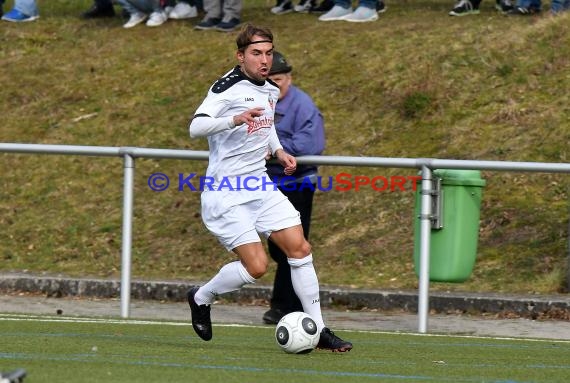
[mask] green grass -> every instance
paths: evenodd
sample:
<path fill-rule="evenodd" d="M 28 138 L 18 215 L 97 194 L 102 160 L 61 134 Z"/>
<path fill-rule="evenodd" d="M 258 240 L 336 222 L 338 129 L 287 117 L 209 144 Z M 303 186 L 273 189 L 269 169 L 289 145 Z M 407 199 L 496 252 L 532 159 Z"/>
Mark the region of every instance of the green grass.
<path fill-rule="evenodd" d="M 375 381 L 386 382 L 549 382 L 566 382 L 570 365 L 570 343 L 562 341 L 521 339 L 502 339 L 372 332 L 340 331 L 341 336 L 354 342 L 355 347 L 350 353 L 336 354 L 320 350 L 304 355 L 292 355 L 283 353 L 275 343 L 273 326 L 214 326 L 215 338 L 210 342 L 203 342 L 195 336 L 190 325 L 179 322 L 170 322 L 29 316 L 3 314 L 0 318 L 0 372 L 22 368 L 26 369 L 28 376 L 25 381 L 30 383 L 51 381 L 100 382 L 228 382 L 359 382 Z"/>
<path fill-rule="evenodd" d="M 272 15 L 268 12 L 273 0 L 246 1 L 242 19 L 270 26 L 276 35 L 276 46 L 293 65 L 295 83 L 312 95 L 325 116 L 328 155 L 562 162 L 569 161 L 570 15 L 506 18 L 493 10 L 493 2 L 483 2 L 480 16 L 457 18 L 446 16 L 452 4 L 447 0 L 389 1 L 388 11 L 375 23 L 321 23 L 311 14 Z M 186 124 L 213 81 L 234 65 L 234 34 L 193 31 L 194 21 L 169 22 L 159 28 L 121 29 L 122 19 L 83 21 L 77 17 L 92 1 L 40 1 L 41 20 L 23 25 L 3 23 L 0 38 L 0 100 L 0 142 L 146 147 L 206 150 L 206 140 L 189 140 Z M 122 165 L 121 159 L 0 154 L 0 270 L 119 278 L 120 272 Z M 464 284 L 433 283 L 431 289 L 533 293 L 564 293 L 566 289 L 570 181 L 567 175 L 485 172 L 477 261 L 472 277 Z M 321 283 L 361 287 L 404 289 L 418 288 L 413 263 L 413 194 L 409 192 L 378 193 L 369 191 L 317 193 L 311 239 Z M 200 280 L 208 278 L 231 257 L 202 226 L 198 194 L 173 190 L 157 193 L 150 191 L 146 182 L 149 175 L 159 171 L 175 178 L 178 173 L 205 173 L 205 162 L 140 159 L 136 161 L 133 273 L 135 278 Z M 347 172 L 357 175 L 416 175 L 412 170 L 338 167 L 321 167 L 324 176 Z M 271 283 L 272 272 L 259 282 Z"/>

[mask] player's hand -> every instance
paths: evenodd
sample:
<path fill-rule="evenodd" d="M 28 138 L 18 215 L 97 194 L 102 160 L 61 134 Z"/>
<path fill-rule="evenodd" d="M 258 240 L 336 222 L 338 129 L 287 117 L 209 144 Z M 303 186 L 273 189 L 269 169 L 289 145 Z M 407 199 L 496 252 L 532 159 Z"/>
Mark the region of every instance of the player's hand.
<path fill-rule="evenodd" d="M 278 149 L 275 154 L 276 157 L 279 162 L 284 168 L 284 172 L 286 175 L 290 175 L 294 173 L 296 169 L 296 158 L 291 155 L 287 153 L 283 150 L 282 149 Z"/>
<path fill-rule="evenodd" d="M 255 107 L 257 108 L 250 109 L 240 114 L 234 116 L 233 119 L 235 126 L 239 126 L 243 124 L 248 124 L 254 121 L 254 118 L 263 115 L 264 108 L 262 107 Z"/>

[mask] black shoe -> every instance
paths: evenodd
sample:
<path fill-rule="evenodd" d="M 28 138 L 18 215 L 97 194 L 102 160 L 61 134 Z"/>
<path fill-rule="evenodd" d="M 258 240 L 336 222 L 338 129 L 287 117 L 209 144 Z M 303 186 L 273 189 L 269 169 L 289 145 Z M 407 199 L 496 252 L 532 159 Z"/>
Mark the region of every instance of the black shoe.
<path fill-rule="evenodd" d="M 480 14 L 480 11 L 478 7 L 476 9 L 473 5 L 470 0 L 459 0 L 454 7 L 449 13 L 450 16 L 457 16 L 476 15 Z"/>
<path fill-rule="evenodd" d="M 199 288 L 200 287 L 192 287 L 187 293 L 187 297 L 191 310 L 192 322 L 192 326 L 195 331 L 202 340 L 208 341 L 212 339 L 212 327 L 210 313 L 210 305 L 197 305 L 194 299 L 194 297 Z"/>
<path fill-rule="evenodd" d="M 323 0 L 319 5 L 310 9 L 310 13 L 325 13 L 332 9 L 334 5 L 334 1 L 332 0 Z"/>
<path fill-rule="evenodd" d="M 496 0 L 496 4 L 495 6 L 496 10 L 504 14 L 505 14 L 513 10 L 514 8 L 513 3 L 512 5 L 511 0 Z"/>
<path fill-rule="evenodd" d="M 527 16 L 532 15 L 539 14 L 541 10 L 539 8 L 531 7 L 514 7 L 514 9 L 513 9 L 506 14 L 511 15 L 518 15 Z"/>
<path fill-rule="evenodd" d="M 280 320 L 281 318 L 287 314 L 287 312 L 277 308 L 271 308 L 271 309 L 264 313 L 263 317 L 262 318 L 264 323 L 269 324 L 277 324 Z"/>
<path fill-rule="evenodd" d="M 296 4 L 293 8 L 295 12 L 302 13 L 307 13 L 316 6 L 316 0 L 301 0 L 297 6 Z"/>
<path fill-rule="evenodd" d="M 387 8 L 385 4 L 382 0 L 381 0 L 377 2 L 376 9 L 377 13 L 382 13 L 386 12 Z"/>
<path fill-rule="evenodd" d="M 330 329 L 325 327 L 321 332 L 319 342 L 317 346 L 318 349 L 327 349 L 333 352 L 343 352 L 350 351 L 353 347 L 352 343 L 344 341 L 333 333 Z"/>
<path fill-rule="evenodd" d="M 101 8 L 96 5 L 93 5 L 92 7 L 81 15 L 82 18 L 87 19 L 102 18 L 109 17 L 113 17 L 115 16 L 115 12 L 113 6 L 109 7 Z"/>
<path fill-rule="evenodd" d="M 218 24 L 220 24 L 221 20 L 222 19 L 216 18 L 207 18 L 202 21 L 195 26 L 194 29 L 201 30 L 210 30 L 215 29 Z"/>

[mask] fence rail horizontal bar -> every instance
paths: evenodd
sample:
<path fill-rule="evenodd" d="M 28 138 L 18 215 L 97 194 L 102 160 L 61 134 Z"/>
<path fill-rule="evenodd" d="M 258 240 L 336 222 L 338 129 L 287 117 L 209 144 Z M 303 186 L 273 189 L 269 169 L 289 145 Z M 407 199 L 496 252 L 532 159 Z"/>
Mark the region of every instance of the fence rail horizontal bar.
<path fill-rule="evenodd" d="M 352 156 L 314 155 L 297 157 L 297 163 L 302 164 L 341 166 L 356 166 L 402 168 L 410 168 L 421 169 L 424 165 L 431 169 L 461 169 L 507 171 L 560 173 L 570 173 L 570 163 L 518 162 L 506 161 L 465 160 L 418 158 L 366 157 Z M 193 160 L 207 160 L 209 152 L 183 149 L 164 149 L 133 147 L 115 147 L 93 146 L 32 144 L 16 143 L 0 143 L 0 152 L 11 153 L 25 153 L 70 155 L 103 156 L 108 157 L 129 155 L 134 158 L 143 158 Z"/>

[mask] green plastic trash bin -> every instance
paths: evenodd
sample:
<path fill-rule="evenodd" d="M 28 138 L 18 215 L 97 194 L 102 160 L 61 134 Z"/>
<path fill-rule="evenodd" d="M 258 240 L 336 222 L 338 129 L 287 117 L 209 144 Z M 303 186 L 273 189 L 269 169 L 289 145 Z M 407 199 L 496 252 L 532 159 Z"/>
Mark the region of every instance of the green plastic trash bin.
<path fill-rule="evenodd" d="M 436 188 L 436 178 L 440 178 L 441 207 L 440 228 L 432 228 L 430 232 L 430 267 L 429 271 L 430 281 L 443 282 L 462 282 L 468 279 L 472 272 L 476 260 L 482 190 L 486 182 L 481 178 L 480 171 L 474 170 L 462 170 L 440 169 L 432 171 L 433 179 L 433 188 Z M 414 243 L 414 260 L 416 276 L 420 274 L 420 243 L 421 185 L 416 191 L 415 210 Z"/>

